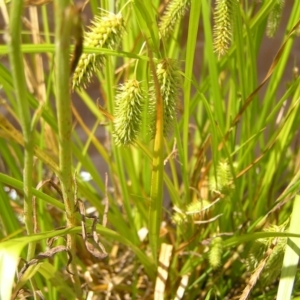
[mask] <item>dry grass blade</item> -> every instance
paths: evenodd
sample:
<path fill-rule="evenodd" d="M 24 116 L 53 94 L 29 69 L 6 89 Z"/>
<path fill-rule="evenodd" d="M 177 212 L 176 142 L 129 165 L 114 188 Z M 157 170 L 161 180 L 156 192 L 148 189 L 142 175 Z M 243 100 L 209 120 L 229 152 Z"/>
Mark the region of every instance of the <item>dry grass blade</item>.
<path fill-rule="evenodd" d="M 238 299 L 240 300 L 244 300 L 248 299 L 252 289 L 253 289 L 257 282 L 267 263 L 267 262 L 271 255 L 273 250 L 277 243 L 278 239 L 279 238 L 275 238 L 270 246 L 267 250 L 263 259 L 262 259 L 252 275 L 240 298 Z"/>
<path fill-rule="evenodd" d="M 180 284 L 177 290 L 176 295 L 174 299 L 175 300 L 181 300 L 183 297 L 186 289 L 188 285 L 188 281 L 189 277 L 188 275 L 184 275 L 181 280 Z"/>
<path fill-rule="evenodd" d="M 173 247 L 173 246 L 168 244 L 162 243 L 161 248 L 159 259 L 158 274 L 156 280 L 155 290 L 154 299 L 157 300 L 163 300 L 164 298 L 164 293 L 168 276 L 168 269 L 170 264 Z"/>

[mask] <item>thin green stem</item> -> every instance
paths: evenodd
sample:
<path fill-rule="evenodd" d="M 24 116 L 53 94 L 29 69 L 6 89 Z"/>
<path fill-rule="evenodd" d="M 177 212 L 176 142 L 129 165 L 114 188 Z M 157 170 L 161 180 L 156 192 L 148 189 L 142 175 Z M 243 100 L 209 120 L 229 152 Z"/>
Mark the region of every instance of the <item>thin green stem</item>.
<path fill-rule="evenodd" d="M 191 92 L 191 81 L 188 79 L 192 77 L 195 51 L 197 38 L 198 26 L 200 15 L 200 11 L 201 1 L 196 0 L 191 2 L 191 11 L 190 15 L 188 36 L 186 53 L 185 66 L 185 73 L 186 77 L 185 78 L 183 87 L 184 99 L 184 104 L 183 127 L 183 151 L 184 149 L 183 166 L 182 165 L 184 177 L 183 175 L 185 191 L 185 197 L 186 201 L 189 201 L 189 195 L 190 193 L 188 175 L 188 153 L 189 145 L 188 147 L 189 123 L 189 119 L 190 117 L 189 112 Z"/>
<path fill-rule="evenodd" d="M 78 13 L 74 7 L 68 6 L 69 0 L 55 0 L 56 21 L 56 25 L 55 29 L 56 39 L 55 68 L 55 85 L 59 143 L 59 176 L 65 208 L 68 228 L 76 226 L 75 209 L 75 205 L 72 174 L 72 142 L 71 138 L 72 130 L 72 118 L 70 92 L 70 49 L 70 39 L 74 25 L 78 25 Z M 82 291 L 80 287 L 80 283 L 77 272 L 75 261 L 73 260 L 71 264 L 72 279 L 77 297 L 81 298 Z M 71 253 L 72 257 L 75 257 L 75 234 L 69 234 L 67 240 L 67 245 Z"/>
<path fill-rule="evenodd" d="M 33 136 L 31 130 L 31 120 L 29 104 L 26 95 L 27 94 L 24 70 L 23 59 L 21 51 L 21 24 L 20 20 L 22 15 L 23 7 L 23 1 L 13 1 L 11 4 L 9 30 L 9 40 L 8 44 L 9 48 L 9 54 L 12 71 L 14 85 L 19 112 L 19 117 L 24 139 L 24 146 L 25 150 L 24 155 L 24 166 L 23 177 L 24 185 L 23 189 L 25 202 L 24 203 L 24 220 L 27 232 L 27 234 L 33 234 L 33 222 L 32 189 L 33 153 Z M 35 248 L 35 243 L 30 243 L 28 248 L 27 259 L 28 261 L 34 256 Z"/>
<path fill-rule="evenodd" d="M 157 100 L 156 107 L 157 111 L 156 118 L 156 132 L 154 140 L 151 183 L 150 200 L 151 198 L 149 217 L 149 239 L 153 257 L 156 264 L 157 264 L 157 257 L 159 246 L 159 234 L 162 217 L 163 195 L 163 166 L 164 150 L 163 139 L 164 109 L 164 105 L 163 100 L 161 95 L 159 83 L 156 75 L 156 71 L 151 50 L 149 49 L 148 53 L 150 60 L 150 67 L 153 74 L 153 78 L 155 87 Z"/>

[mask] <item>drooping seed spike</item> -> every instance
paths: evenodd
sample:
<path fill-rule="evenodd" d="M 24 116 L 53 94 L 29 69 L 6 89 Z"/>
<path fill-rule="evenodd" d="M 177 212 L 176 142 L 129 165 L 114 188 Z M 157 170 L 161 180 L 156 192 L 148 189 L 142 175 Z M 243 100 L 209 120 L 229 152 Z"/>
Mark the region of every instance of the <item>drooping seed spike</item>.
<path fill-rule="evenodd" d="M 215 237 L 212 241 L 210 245 L 209 254 L 209 262 L 212 269 L 216 269 L 221 265 L 221 261 L 223 252 L 223 241 L 221 237 Z"/>
<path fill-rule="evenodd" d="M 268 285 L 272 283 L 280 274 L 286 246 L 287 242 L 287 237 L 269 237 L 267 238 L 262 238 L 255 241 L 252 246 L 246 261 L 249 271 L 255 272 L 262 260 L 266 260 L 264 267 L 260 274 L 259 281 L 264 285 Z M 288 220 L 280 225 L 272 225 L 263 230 L 266 232 L 285 232 L 289 220 Z"/>
<path fill-rule="evenodd" d="M 160 88 L 160 90 L 164 105 L 164 120 L 163 131 L 164 137 L 168 137 L 169 134 L 173 131 L 174 123 L 176 120 L 176 116 L 178 103 L 180 79 L 177 64 L 174 60 L 166 58 L 159 62 L 156 69 L 156 74 Z M 150 131 L 153 139 L 155 135 L 156 113 L 156 93 L 154 88 L 152 88 L 149 104 L 150 124 Z"/>
<path fill-rule="evenodd" d="M 124 22 L 123 18 L 121 14 L 116 14 L 105 12 L 100 15 L 101 16 L 96 16 L 94 20 L 92 21 L 92 25 L 89 27 L 90 31 L 85 34 L 84 41 L 84 47 L 90 47 L 115 49 L 118 45 L 124 31 Z M 79 60 L 78 64 L 74 72 L 72 82 L 72 89 L 83 87 L 87 86 L 96 70 L 103 67 L 105 60 L 106 56 L 102 54 L 88 53 L 83 53 Z"/>
<path fill-rule="evenodd" d="M 266 33 L 268 37 L 274 37 L 275 34 L 277 30 L 278 29 L 282 14 L 283 8 L 284 8 L 285 0 L 275 0 L 276 3 L 270 13 L 268 18 L 267 25 L 267 29 Z"/>
<path fill-rule="evenodd" d="M 216 0 L 214 16 L 214 23 L 215 21 L 214 30 L 214 50 L 217 54 L 219 58 L 227 53 L 229 47 L 232 40 L 233 18 L 233 14 L 237 0 Z"/>
<path fill-rule="evenodd" d="M 225 195 L 226 196 L 228 196 L 232 191 L 234 189 L 233 178 L 230 167 L 229 163 L 225 160 L 221 160 L 223 161 L 220 161 L 217 167 L 217 171 L 216 173 L 217 177 L 212 177 L 210 181 L 210 188 L 212 191 L 216 191 Z"/>
<path fill-rule="evenodd" d="M 172 32 L 173 32 L 176 25 L 182 18 L 188 9 L 191 3 L 191 0 L 171 0 L 168 4 L 168 5 L 163 15 L 159 24 L 159 33 L 161 38 L 165 38 L 169 37 Z"/>
<path fill-rule="evenodd" d="M 139 131 L 141 120 L 143 101 L 142 92 L 140 84 L 136 79 L 129 80 L 118 88 L 118 90 L 115 101 L 115 108 L 114 131 L 113 135 L 116 145 L 121 146 L 126 146 L 132 144 L 136 139 Z"/>

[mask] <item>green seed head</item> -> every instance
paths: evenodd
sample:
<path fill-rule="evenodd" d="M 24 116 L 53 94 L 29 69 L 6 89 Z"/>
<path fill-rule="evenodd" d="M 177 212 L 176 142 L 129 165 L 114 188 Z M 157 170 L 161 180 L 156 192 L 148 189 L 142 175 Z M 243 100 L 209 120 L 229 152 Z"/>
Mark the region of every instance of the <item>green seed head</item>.
<path fill-rule="evenodd" d="M 214 16 L 214 20 L 215 24 L 214 29 L 214 50 L 217 54 L 219 58 L 220 57 L 227 53 L 229 47 L 232 39 L 232 19 L 233 19 L 232 15 L 237 1 L 235 0 L 216 0 L 216 6 Z"/>
<path fill-rule="evenodd" d="M 262 272 L 260 280 L 261 280 L 263 284 L 267 285 L 272 283 L 280 274 L 284 257 L 286 242 L 287 244 L 287 239 L 285 238 L 279 238 L 277 243 L 273 249 L 269 258 L 267 261 L 263 272 Z"/>
<path fill-rule="evenodd" d="M 208 208 L 211 207 L 211 203 L 207 200 L 203 199 L 195 201 L 194 201 L 186 206 L 186 213 L 195 217 L 198 215 L 202 215 L 202 216 L 206 213 L 207 213 Z"/>
<path fill-rule="evenodd" d="M 217 168 L 217 178 L 213 177 L 211 177 L 210 182 L 210 187 L 212 191 L 216 191 L 228 196 L 234 188 L 233 179 L 231 172 L 230 166 L 226 160 L 224 161 L 220 161 Z"/>
<path fill-rule="evenodd" d="M 140 85 L 137 80 L 133 79 L 128 81 L 124 84 L 119 87 L 116 97 L 115 102 L 115 108 L 114 131 L 113 135 L 115 142 L 118 146 L 122 145 L 124 146 L 132 144 L 135 140 L 138 134 L 141 121 L 142 107 L 143 103 L 142 98 L 142 93 Z"/>
<path fill-rule="evenodd" d="M 221 237 L 217 237 L 213 239 L 210 245 L 209 254 L 209 262 L 212 269 L 216 269 L 221 265 L 221 261 L 223 250 L 223 241 Z"/>
<path fill-rule="evenodd" d="M 261 260 L 265 258 L 266 252 L 272 245 L 274 242 L 275 244 L 272 249 L 261 274 L 260 275 L 260 282 L 265 285 L 271 284 L 280 274 L 286 245 L 287 241 L 287 238 L 281 237 L 277 238 L 272 237 L 268 238 L 259 239 L 254 242 L 247 259 L 247 263 L 249 271 L 254 271 L 258 266 Z M 286 222 L 279 226 L 271 226 L 264 231 L 268 232 L 282 232 L 286 229 L 287 222 Z"/>
<path fill-rule="evenodd" d="M 188 8 L 191 2 L 191 0 L 171 0 L 168 4 L 168 5 L 162 18 L 159 24 L 159 29 L 160 37 L 163 38 L 167 38 L 173 32 L 176 25 L 181 19 L 184 15 Z"/>
<path fill-rule="evenodd" d="M 84 40 L 84 47 L 90 47 L 116 49 L 124 31 L 124 22 L 123 18 L 121 14 L 115 14 L 106 12 L 99 16 L 96 16 L 90 27 L 90 31 L 86 33 Z M 83 53 L 74 72 L 73 77 L 72 84 L 72 88 L 80 88 L 81 86 L 86 87 L 91 80 L 92 75 L 95 71 L 103 66 L 105 59 L 105 55 L 99 55 L 91 53 Z"/>
<path fill-rule="evenodd" d="M 168 59 L 163 59 L 157 66 L 156 73 L 158 81 L 160 88 L 161 95 L 164 103 L 164 120 L 163 133 L 166 138 L 172 131 L 176 117 L 178 101 L 179 87 L 179 75 L 177 66 L 174 60 Z M 156 111 L 156 95 L 154 87 L 151 92 L 150 103 L 150 107 L 149 111 L 151 120 L 150 121 L 150 129 L 152 137 L 156 136 L 155 135 Z"/>
<path fill-rule="evenodd" d="M 172 220 L 173 224 L 180 225 L 181 225 L 187 222 L 188 220 L 188 219 L 187 215 L 182 212 L 175 212 L 172 217 Z"/>
<path fill-rule="evenodd" d="M 268 18 L 267 27 L 267 36 L 271 37 L 275 37 L 274 36 L 279 26 L 284 5 L 285 1 L 286 0 L 275 0 L 276 3 L 270 13 Z"/>

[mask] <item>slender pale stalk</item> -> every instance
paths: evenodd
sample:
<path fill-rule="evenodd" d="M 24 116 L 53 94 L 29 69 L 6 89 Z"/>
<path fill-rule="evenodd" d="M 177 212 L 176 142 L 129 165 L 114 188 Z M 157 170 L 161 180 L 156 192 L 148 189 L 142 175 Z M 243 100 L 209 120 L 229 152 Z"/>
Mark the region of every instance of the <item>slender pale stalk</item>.
<path fill-rule="evenodd" d="M 75 206 L 72 175 L 72 142 L 71 138 L 72 128 L 71 100 L 70 95 L 70 53 L 69 49 L 70 45 L 70 39 L 74 25 L 76 24 L 77 12 L 75 8 L 68 6 L 69 2 L 68 0 L 55 0 L 56 21 L 55 34 L 56 35 L 55 68 L 55 86 L 59 143 L 59 174 L 67 221 L 67 227 L 73 227 L 76 225 L 75 214 Z M 76 294 L 80 298 L 82 293 L 74 259 L 71 264 L 71 271 L 73 274 L 72 278 Z M 75 257 L 75 234 L 69 234 L 67 238 L 67 245 L 73 258 Z"/>
<path fill-rule="evenodd" d="M 21 51 L 21 24 L 20 20 L 22 15 L 23 7 L 23 1 L 15 1 L 11 2 L 9 29 L 9 39 L 8 43 L 9 49 L 9 55 L 12 71 L 14 85 L 19 111 L 18 113 L 24 139 L 24 166 L 23 175 L 24 189 L 23 187 L 24 195 L 24 220 L 28 236 L 33 233 L 33 220 L 32 213 L 33 215 L 32 196 L 32 182 L 33 160 L 33 136 L 31 130 L 31 120 L 29 104 L 28 102 L 24 70 L 23 59 Z M 34 256 L 35 248 L 35 244 L 30 242 L 28 249 L 27 260 L 29 260 Z"/>
<path fill-rule="evenodd" d="M 185 189 L 185 199 L 189 200 L 190 188 L 189 190 L 188 171 L 188 143 L 189 123 L 189 119 L 190 117 L 189 113 L 190 105 L 190 101 L 191 83 L 190 78 L 192 78 L 193 69 L 194 61 L 194 55 L 196 47 L 197 33 L 197 28 L 200 16 L 200 11 L 201 1 L 195 0 L 197 1 L 191 1 L 191 12 L 189 22 L 188 40 L 187 42 L 186 57 L 185 78 L 183 87 L 184 103 L 183 128 L 183 137 L 182 142 L 184 151 L 183 164 L 183 168 L 182 166 L 184 176 L 183 177 Z"/>
<path fill-rule="evenodd" d="M 149 214 L 149 240 L 151 248 L 154 261 L 157 264 L 159 245 L 159 238 L 160 226 L 162 217 L 163 195 L 163 160 L 164 156 L 163 139 L 164 110 L 164 105 L 160 90 L 159 83 L 157 78 L 155 66 L 153 61 L 152 52 L 149 50 L 150 65 L 153 77 L 157 100 L 156 107 L 156 126 L 154 142 L 153 157 L 152 166 L 151 185 L 151 189 L 150 194 L 151 202 Z"/>
<path fill-rule="evenodd" d="M 285 254 L 281 271 L 281 276 L 278 289 L 277 299 L 282 299 L 286 297 L 289 299 L 292 295 L 292 293 L 297 272 L 297 268 L 299 260 L 299 253 L 300 239 L 293 238 L 289 238 L 287 242 L 287 247 L 285 251 Z M 294 233 L 299 232 L 300 228 L 299 223 L 300 199 L 299 193 L 295 197 L 293 205 L 293 210 L 291 216 L 291 220 L 289 230 L 289 232 Z"/>

